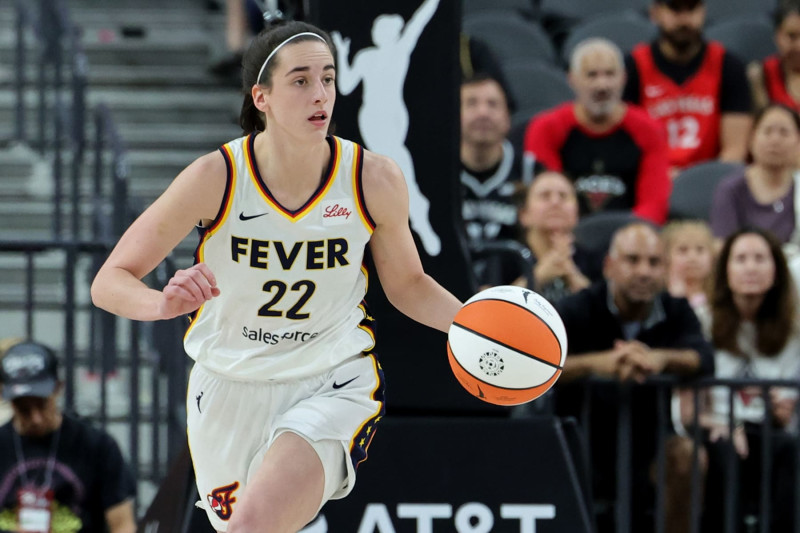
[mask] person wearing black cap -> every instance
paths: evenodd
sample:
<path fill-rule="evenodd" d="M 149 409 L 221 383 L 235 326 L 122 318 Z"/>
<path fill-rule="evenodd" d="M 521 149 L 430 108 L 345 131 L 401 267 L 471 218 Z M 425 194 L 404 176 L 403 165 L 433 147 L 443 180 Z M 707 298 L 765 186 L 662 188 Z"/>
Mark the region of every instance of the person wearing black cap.
<path fill-rule="evenodd" d="M 658 26 L 660 36 L 652 43 L 638 44 L 626 59 L 627 81 L 623 97 L 626 101 L 644 106 L 652 116 L 664 124 L 668 135 L 670 147 L 670 164 L 673 175 L 685 167 L 707 160 L 744 161 L 747 151 L 747 140 L 752 121 L 750 88 L 743 63 L 726 51 L 720 43 L 704 41 L 702 34 L 706 11 L 702 0 L 655 0 L 650 11 L 651 20 Z"/>
<path fill-rule="evenodd" d="M 107 434 L 61 411 L 58 400 L 63 384 L 58 378 L 58 361 L 53 351 L 40 343 L 21 342 L 10 347 L 0 361 L 0 382 L 3 399 L 10 401 L 13 413 L 12 420 L 0 427 L 0 531 L 20 531 L 30 533 L 47 533 L 54 531 L 89 533 L 132 533 L 136 530 L 133 508 L 135 481 L 115 441 Z"/>

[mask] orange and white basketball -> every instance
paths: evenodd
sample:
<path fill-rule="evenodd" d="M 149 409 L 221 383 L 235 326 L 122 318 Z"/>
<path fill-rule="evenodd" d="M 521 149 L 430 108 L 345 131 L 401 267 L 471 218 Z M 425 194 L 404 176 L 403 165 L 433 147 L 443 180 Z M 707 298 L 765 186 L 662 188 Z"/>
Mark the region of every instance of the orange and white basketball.
<path fill-rule="evenodd" d="M 544 394 L 556 381 L 561 374 L 567 353 L 567 338 L 564 324 L 554 307 L 535 291 L 515 286 L 496 286 L 480 292 L 468 300 L 457 314 L 449 329 L 447 346 L 450 365 L 457 379 L 466 390 L 478 398 L 496 405 L 516 405 L 530 401 Z"/>

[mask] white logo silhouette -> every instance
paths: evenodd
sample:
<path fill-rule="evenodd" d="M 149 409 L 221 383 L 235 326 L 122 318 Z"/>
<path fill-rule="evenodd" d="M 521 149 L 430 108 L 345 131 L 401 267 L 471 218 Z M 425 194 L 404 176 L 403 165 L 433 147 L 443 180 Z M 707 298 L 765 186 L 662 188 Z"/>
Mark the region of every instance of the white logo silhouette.
<path fill-rule="evenodd" d="M 363 80 L 362 103 L 357 117 L 361 136 L 368 150 L 388 156 L 395 160 L 405 176 L 409 192 L 409 210 L 412 229 L 418 234 L 427 253 L 432 256 L 439 255 L 442 242 L 431 226 L 428 216 L 430 202 L 422 193 L 416 181 L 413 160 L 405 144 L 409 123 L 408 113 L 403 97 L 403 90 L 411 56 L 420 35 L 438 7 L 439 0 L 425 0 L 406 24 L 399 14 L 381 14 L 374 21 L 371 34 L 374 46 L 361 49 L 354 56 L 352 65 L 348 64 L 350 41 L 335 30 L 331 34 L 337 49 L 337 83 L 342 94 L 350 94 Z"/>
<path fill-rule="evenodd" d="M 328 525 L 326 519 L 324 515 L 320 514 L 317 519 L 300 531 L 299 533 L 328 533 Z"/>

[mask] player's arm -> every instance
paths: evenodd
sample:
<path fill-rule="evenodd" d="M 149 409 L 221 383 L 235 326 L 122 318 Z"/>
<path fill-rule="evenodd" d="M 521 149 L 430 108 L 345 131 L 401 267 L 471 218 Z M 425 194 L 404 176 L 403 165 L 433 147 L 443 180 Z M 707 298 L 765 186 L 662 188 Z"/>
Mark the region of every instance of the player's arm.
<path fill-rule="evenodd" d="M 188 312 L 183 308 L 167 305 L 164 292 L 149 288 L 140 280 L 157 267 L 188 234 L 200 220 L 215 218 L 224 194 L 227 172 L 223 156 L 217 151 L 198 159 L 181 172 L 163 194 L 139 216 L 123 235 L 97 274 L 91 288 L 93 303 L 109 312 L 135 320 L 150 320 L 167 319 Z M 183 285 L 170 290 L 191 293 L 186 299 L 210 298 L 216 289 L 213 276 L 205 265 L 197 265 L 183 272 Z"/>
<path fill-rule="evenodd" d="M 359 59 L 364 51 L 360 50 L 353 59 L 352 66 L 349 62 L 349 58 L 351 39 L 343 36 L 337 31 L 333 31 L 330 35 L 335 45 L 337 53 L 337 77 L 336 82 L 339 92 L 346 95 L 352 92 L 361 81 L 361 75 L 358 71 L 357 64 L 361 62 Z"/>
<path fill-rule="evenodd" d="M 109 533 L 136 533 L 136 526 L 134 518 L 133 503 L 131 498 L 111 507 L 105 511 L 105 517 L 108 527 Z"/>
<path fill-rule="evenodd" d="M 424 272 L 408 223 L 409 203 L 405 180 L 397 164 L 389 158 L 365 151 L 363 170 L 363 183 L 366 205 L 376 225 L 369 245 L 382 287 L 389 301 L 399 310 L 416 321 L 447 333 L 455 315 L 461 306 L 461 302 Z"/>
<path fill-rule="evenodd" d="M 434 15 L 440 0 L 426 0 L 416 11 L 406 25 L 402 33 L 401 39 L 406 49 L 413 50 L 414 46 L 425 27 Z"/>

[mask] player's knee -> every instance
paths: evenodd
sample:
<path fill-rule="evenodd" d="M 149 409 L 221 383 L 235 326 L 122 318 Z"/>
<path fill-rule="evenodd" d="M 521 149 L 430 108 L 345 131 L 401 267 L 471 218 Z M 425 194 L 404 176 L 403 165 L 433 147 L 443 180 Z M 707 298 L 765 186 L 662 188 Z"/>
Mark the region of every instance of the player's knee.
<path fill-rule="evenodd" d="M 281 517 L 270 514 L 259 513 L 255 510 L 245 508 L 241 508 L 237 514 L 228 522 L 227 533 L 294 533 L 301 529 L 308 521 L 297 520 L 298 524 L 290 524 L 291 520 L 287 517 Z"/>
<path fill-rule="evenodd" d="M 271 528 L 270 524 L 266 524 L 263 520 L 258 520 L 254 513 L 248 512 L 247 508 L 243 508 L 231 518 L 227 529 L 227 533 L 272 533 L 273 529 Z"/>

